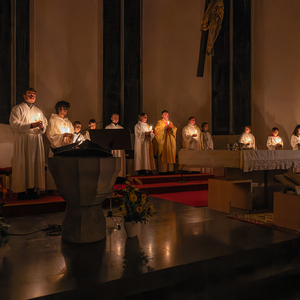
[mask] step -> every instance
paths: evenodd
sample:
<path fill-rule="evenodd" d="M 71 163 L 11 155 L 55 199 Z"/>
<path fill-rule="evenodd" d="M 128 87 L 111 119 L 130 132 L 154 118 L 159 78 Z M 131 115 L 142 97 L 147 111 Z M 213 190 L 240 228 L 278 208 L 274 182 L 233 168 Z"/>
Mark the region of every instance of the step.
<path fill-rule="evenodd" d="M 137 178 L 144 184 L 164 183 L 182 181 L 180 180 L 189 181 L 206 181 L 209 179 L 214 179 L 214 175 L 212 174 L 203 173 L 197 174 L 186 174 L 182 173 L 184 174 L 161 175 L 157 175 L 141 176 L 132 176 L 133 178 Z"/>

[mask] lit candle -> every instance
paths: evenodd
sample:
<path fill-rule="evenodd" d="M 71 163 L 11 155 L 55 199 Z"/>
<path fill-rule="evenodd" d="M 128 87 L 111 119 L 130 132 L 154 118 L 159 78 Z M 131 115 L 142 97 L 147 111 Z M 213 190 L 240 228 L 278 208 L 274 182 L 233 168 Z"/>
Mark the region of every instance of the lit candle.
<path fill-rule="evenodd" d="M 41 120 L 41 117 L 39 112 L 38 115 L 36 119 L 34 120 L 37 122 Z"/>
<path fill-rule="evenodd" d="M 167 121 L 168 126 L 169 125 L 169 121 Z"/>
<path fill-rule="evenodd" d="M 276 139 L 275 137 L 275 140 L 277 144 L 281 142 L 281 138 L 277 137 Z"/>
<path fill-rule="evenodd" d="M 152 126 L 150 126 L 150 131 L 152 131 Z"/>

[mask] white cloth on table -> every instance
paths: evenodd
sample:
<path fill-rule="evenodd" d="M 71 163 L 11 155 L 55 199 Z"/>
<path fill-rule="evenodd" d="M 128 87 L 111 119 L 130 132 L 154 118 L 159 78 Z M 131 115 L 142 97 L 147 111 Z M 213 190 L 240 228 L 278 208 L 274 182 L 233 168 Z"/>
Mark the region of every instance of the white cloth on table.
<path fill-rule="evenodd" d="M 120 157 L 121 159 L 121 170 L 118 175 L 118 177 L 126 177 L 126 163 L 125 150 L 112 150 L 111 152 L 113 155 L 113 157 Z M 105 127 L 105 129 L 124 129 L 121 125 L 112 123 Z"/>
<path fill-rule="evenodd" d="M 48 122 L 41 110 L 34 105 L 30 108 L 27 103 L 24 102 L 12 108 L 9 121 L 11 128 L 14 133 L 14 147 L 12 163 L 12 175 L 11 190 L 16 193 L 23 192 L 27 189 L 34 188 L 45 189 L 45 157 L 43 140 L 42 135 L 46 130 Z M 43 127 L 42 131 L 39 127 L 34 128 L 30 128 L 32 123 L 36 122 L 39 120 L 43 122 Z"/>
<path fill-rule="evenodd" d="M 269 151 L 271 150 L 244 150 L 243 153 L 243 171 L 248 172 L 262 170 L 268 170 L 283 169 L 296 168 L 300 167 L 300 152 L 288 150 L 275 151 L 275 150 Z"/>
<path fill-rule="evenodd" d="M 297 136 L 293 134 L 291 137 L 291 145 L 293 149 L 294 150 L 298 150 L 298 145 L 300 142 L 300 136 Z"/>
<path fill-rule="evenodd" d="M 254 135 L 251 133 L 249 133 L 243 132 L 240 137 L 239 139 L 239 143 L 241 143 L 245 144 L 245 147 L 250 148 L 254 148 L 252 149 L 256 150 L 255 139 Z M 249 144 L 247 147 L 246 144 L 247 144 L 249 143 Z"/>
<path fill-rule="evenodd" d="M 283 147 L 283 143 L 282 139 L 278 136 L 276 136 L 270 135 L 267 140 L 267 148 L 270 150 L 274 150 L 276 149 L 276 145 L 279 144 Z"/>
<path fill-rule="evenodd" d="M 155 170 L 154 166 L 151 167 L 151 163 L 150 156 L 151 154 L 153 156 L 153 149 L 152 148 L 152 153 L 150 154 L 150 148 L 152 145 L 151 141 L 152 141 L 155 136 L 155 135 L 152 130 L 149 137 L 148 136 L 147 138 L 145 133 L 150 131 L 150 128 L 148 124 L 140 121 L 135 125 L 134 129 L 135 137 L 134 158 L 134 169 L 135 171 L 142 170 Z M 154 157 L 153 157 L 153 161 L 154 161 Z"/>

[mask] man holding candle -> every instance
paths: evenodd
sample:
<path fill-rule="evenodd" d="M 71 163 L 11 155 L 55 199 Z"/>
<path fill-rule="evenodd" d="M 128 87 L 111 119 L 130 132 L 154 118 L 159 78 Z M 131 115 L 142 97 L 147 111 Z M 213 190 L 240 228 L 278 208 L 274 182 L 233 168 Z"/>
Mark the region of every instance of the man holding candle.
<path fill-rule="evenodd" d="M 47 133 L 47 136 L 51 144 L 51 148 L 56 148 L 68 145 L 73 142 L 73 138 L 74 128 L 70 120 L 66 117 L 68 109 L 70 108 L 69 102 L 63 101 L 59 101 L 55 106 L 56 114 L 52 113 L 52 114 L 49 120 L 49 125 Z M 53 156 L 51 149 L 49 155 L 49 156 Z"/>
<path fill-rule="evenodd" d="M 201 143 L 200 139 L 201 133 L 200 128 L 196 125 L 196 121 L 195 117 L 190 117 L 189 119 L 189 123 L 183 128 L 182 133 L 182 148 L 185 149 L 201 150 Z M 196 172 L 200 172 L 200 168 L 192 168 L 184 167 L 183 170 L 188 171 Z"/>
<path fill-rule="evenodd" d="M 155 135 L 155 139 L 157 143 L 157 150 L 156 150 L 158 158 L 158 167 L 159 173 L 174 172 L 174 165 L 176 162 L 176 135 L 177 129 L 169 119 L 169 113 L 167 110 L 163 110 L 161 114 L 162 115 L 162 119 L 158 121 L 155 127 L 154 131 Z"/>
<path fill-rule="evenodd" d="M 247 148 L 253 148 L 251 149 L 256 150 L 255 139 L 254 135 L 252 133 L 252 129 L 250 125 L 246 125 L 244 131 L 242 134 L 239 139 L 239 143 L 244 144 L 244 147 Z"/>
<path fill-rule="evenodd" d="M 15 138 L 14 146 L 14 150 L 12 162 L 12 177 L 11 190 L 16 193 L 18 193 L 18 200 L 24 200 L 34 199 L 38 198 L 38 193 L 33 189 L 45 189 L 45 162 L 44 147 L 42 135 L 46 130 L 48 122 L 41 110 L 34 105 L 36 100 L 36 92 L 33 88 L 29 88 L 23 96 L 24 102 L 13 107 L 11 113 L 9 122 Z"/>
<path fill-rule="evenodd" d="M 141 113 L 139 116 L 139 122 L 135 125 L 134 130 L 135 136 L 134 159 L 134 171 L 138 171 L 139 175 L 146 175 L 148 171 L 152 171 L 156 169 L 155 166 L 153 151 L 153 146 L 152 141 L 155 135 L 152 130 L 152 127 L 147 124 L 147 114 Z"/>

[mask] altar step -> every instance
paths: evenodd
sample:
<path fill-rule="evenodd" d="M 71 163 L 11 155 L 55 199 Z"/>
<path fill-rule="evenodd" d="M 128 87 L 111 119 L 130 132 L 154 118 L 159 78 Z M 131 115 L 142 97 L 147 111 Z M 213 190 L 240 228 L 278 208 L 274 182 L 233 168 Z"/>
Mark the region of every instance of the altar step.
<path fill-rule="evenodd" d="M 138 178 L 143 184 L 137 187 L 149 194 L 149 195 L 154 194 L 170 193 L 191 191 L 204 190 L 208 190 L 208 179 L 213 179 L 215 175 L 211 174 L 207 174 L 180 174 L 164 175 L 142 176 L 133 176 L 134 178 Z"/>
<path fill-rule="evenodd" d="M 148 195 L 155 194 L 170 193 L 191 191 L 204 190 L 208 190 L 208 179 L 214 178 L 214 174 L 176 174 L 172 175 L 164 175 L 142 176 L 132 176 L 142 181 L 142 185 L 137 186 L 142 190 L 148 193 Z M 28 200 L 24 201 L 16 199 L 16 194 L 8 194 L 4 200 L 1 196 L 0 199 L 0 203 L 7 202 L 2 209 L 3 215 L 9 217 L 13 217 L 44 213 L 64 211 L 66 206 L 65 201 L 57 195 L 53 195 L 46 192 L 42 194 L 40 199 L 34 200 Z M 120 196 L 114 196 L 112 199 L 112 206 L 115 207 L 120 205 Z M 103 202 L 103 208 L 108 208 L 110 204 L 109 198 Z M 125 185 L 115 185 L 115 189 L 118 187 L 122 189 Z"/>

